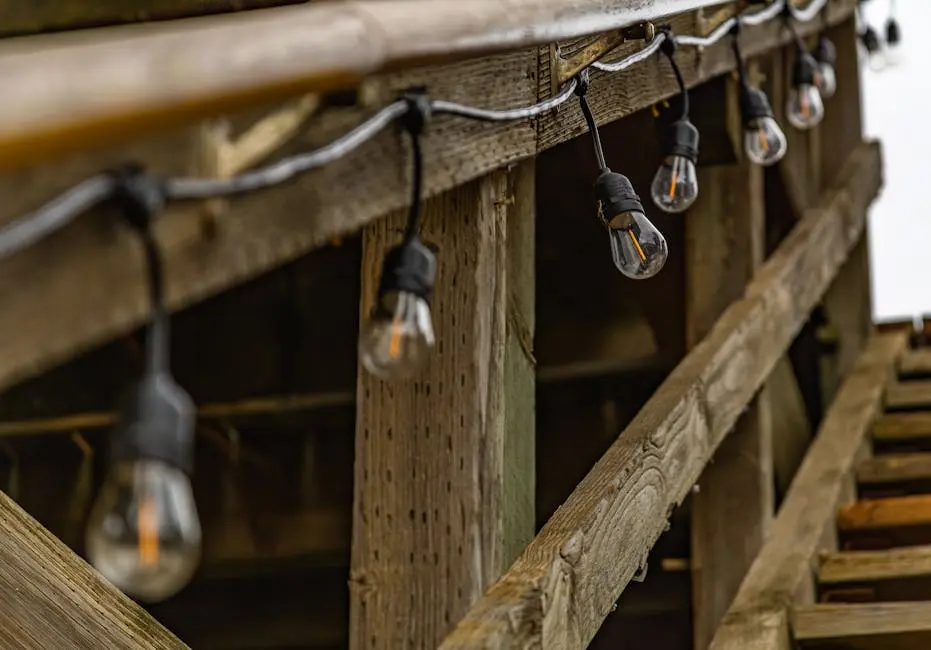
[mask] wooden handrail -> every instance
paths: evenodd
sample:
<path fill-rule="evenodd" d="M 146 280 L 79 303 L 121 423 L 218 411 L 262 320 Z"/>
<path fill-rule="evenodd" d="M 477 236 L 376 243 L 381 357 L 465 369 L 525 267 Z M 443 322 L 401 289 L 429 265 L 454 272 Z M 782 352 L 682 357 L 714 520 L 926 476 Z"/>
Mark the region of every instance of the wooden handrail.
<path fill-rule="evenodd" d="M 368 75 L 425 64 L 442 63 L 616 29 L 650 19 L 726 3 L 734 0 L 509 0 L 431 0 L 362 0 L 355 2 L 330 1 L 144 25 L 136 25 L 12 39 L 0 46 L 0 169 L 16 167 L 57 154 L 109 140 L 297 94 L 353 87 Z"/>

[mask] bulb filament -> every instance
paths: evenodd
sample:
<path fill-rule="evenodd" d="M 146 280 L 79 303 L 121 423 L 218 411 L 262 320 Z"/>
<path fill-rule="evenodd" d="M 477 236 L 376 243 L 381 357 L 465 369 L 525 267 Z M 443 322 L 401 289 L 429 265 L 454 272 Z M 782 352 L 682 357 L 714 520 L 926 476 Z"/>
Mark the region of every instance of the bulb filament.
<path fill-rule="evenodd" d="M 140 500 L 138 512 L 139 554 L 140 563 L 144 566 L 151 567 L 157 564 L 159 559 L 158 525 L 155 504 L 153 500 L 147 497 Z"/>
<path fill-rule="evenodd" d="M 389 342 L 389 356 L 393 359 L 397 359 L 400 355 L 401 351 L 402 327 L 402 305 L 399 303 L 392 324 L 391 334 Z M 403 294 L 399 296 L 399 301 L 406 300 Z"/>
<path fill-rule="evenodd" d="M 636 236 L 632 230 L 628 229 L 627 232 L 642 262 L 646 262 L 646 256 Z"/>
<path fill-rule="evenodd" d="M 805 119 L 810 118 L 810 106 L 807 95 L 806 93 L 801 93 L 800 100 L 800 105 L 802 114 Z"/>
<path fill-rule="evenodd" d="M 758 132 L 759 143 L 763 153 L 768 153 L 769 149 L 769 144 L 764 129 L 760 128 Z"/>
<path fill-rule="evenodd" d="M 677 158 L 673 165 L 670 186 L 668 196 L 672 200 L 675 196 L 675 192 L 677 185 L 677 180 L 678 176 L 677 169 L 679 162 Z"/>

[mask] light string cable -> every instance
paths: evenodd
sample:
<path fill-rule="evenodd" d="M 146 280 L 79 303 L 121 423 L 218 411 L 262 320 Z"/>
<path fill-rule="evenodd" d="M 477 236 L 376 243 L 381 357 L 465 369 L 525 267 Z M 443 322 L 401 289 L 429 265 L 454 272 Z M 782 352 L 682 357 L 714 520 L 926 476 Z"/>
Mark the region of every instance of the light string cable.
<path fill-rule="evenodd" d="M 343 158 L 407 113 L 410 103 L 400 98 L 386 106 L 346 134 L 318 149 L 284 158 L 265 166 L 225 179 L 182 177 L 161 179 L 165 201 L 201 200 L 235 195 L 268 188 L 283 183 L 300 174 Z M 0 261 L 34 244 L 64 227 L 95 206 L 114 199 L 118 188 L 118 178 L 111 172 L 103 172 L 79 183 L 37 209 L 0 228 Z M 706 36 L 676 35 L 660 32 L 641 49 L 616 62 L 609 63 L 595 62 L 589 67 L 608 72 L 618 72 L 646 60 L 659 51 L 665 39 L 674 37 L 677 45 L 703 47 L 713 45 L 730 32 L 738 21 L 744 25 L 759 25 L 777 17 L 787 10 L 786 0 L 774 0 L 763 9 L 745 11 L 738 16 L 727 19 Z M 577 79 L 572 79 L 556 96 L 529 106 L 510 109 L 488 109 L 442 100 L 429 100 L 433 113 L 489 122 L 506 122 L 533 118 L 545 113 L 564 103 L 575 94 Z M 788 7 L 793 19 L 800 22 L 811 21 L 823 8 L 828 0 L 812 0 L 803 10 Z"/>

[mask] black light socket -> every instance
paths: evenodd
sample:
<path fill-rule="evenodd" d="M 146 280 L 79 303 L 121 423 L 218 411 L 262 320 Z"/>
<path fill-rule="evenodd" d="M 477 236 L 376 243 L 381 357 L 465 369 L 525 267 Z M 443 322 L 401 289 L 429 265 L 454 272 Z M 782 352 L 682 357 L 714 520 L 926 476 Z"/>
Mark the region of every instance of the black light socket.
<path fill-rule="evenodd" d="M 119 409 L 119 423 L 113 433 L 110 447 L 113 461 L 160 460 L 189 474 L 193 468 L 193 440 L 196 422 L 196 410 L 192 399 L 174 380 L 168 372 L 148 372 L 128 390 L 121 401 Z"/>
<path fill-rule="evenodd" d="M 605 170 L 596 179 L 594 187 L 594 194 L 598 211 L 598 217 L 606 228 L 613 229 L 622 229 L 629 228 L 634 225 L 628 213 L 635 212 L 643 213 L 643 206 L 629 179 L 622 174 Z"/>
<path fill-rule="evenodd" d="M 740 95 L 740 108 L 743 122 L 745 124 L 755 119 L 759 119 L 767 117 L 773 117 L 773 113 L 771 105 L 766 94 L 760 90 L 749 86 L 745 84 L 741 84 Z"/>
<path fill-rule="evenodd" d="M 837 54 L 836 47 L 832 41 L 825 37 L 821 37 L 815 50 L 814 57 L 817 63 L 826 64 L 836 68 Z"/>
<path fill-rule="evenodd" d="M 898 23 L 895 19 L 891 18 L 887 22 L 885 28 L 887 45 L 894 46 L 898 44 L 901 40 L 900 28 Z"/>
<path fill-rule="evenodd" d="M 869 54 L 874 54 L 880 50 L 880 44 L 878 34 L 871 26 L 867 26 L 861 35 L 861 40 L 865 48 Z"/>
<path fill-rule="evenodd" d="M 698 159 L 700 134 L 698 130 L 686 117 L 670 124 L 667 128 L 665 135 L 665 155 L 681 156 L 689 160 L 694 164 Z"/>
<path fill-rule="evenodd" d="M 799 52 L 793 67 L 792 85 L 798 87 L 802 85 L 813 85 L 816 77 L 818 68 L 817 63 L 811 55 L 805 52 Z"/>
<path fill-rule="evenodd" d="M 389 293 L 401 291 L 413 294 L 427 302 L 430 301 L 436 276 L 436 259 L 434 253 L 421 241 L 415 237 L 390 250 L 385 257 L 379 287 L 379 295 L 383 296 Z"/>

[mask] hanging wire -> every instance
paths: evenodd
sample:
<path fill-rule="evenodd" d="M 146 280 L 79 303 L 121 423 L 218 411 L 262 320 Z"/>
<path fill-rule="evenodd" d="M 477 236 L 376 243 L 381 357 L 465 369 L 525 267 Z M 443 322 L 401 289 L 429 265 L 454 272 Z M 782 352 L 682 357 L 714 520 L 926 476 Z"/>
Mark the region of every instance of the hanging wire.
<path fill-rule="evenodd" d="M 589 76 L 587 70 L 583 70 L 578 76 L 578 82 L 574 92 L 578 96 L 580 107 L 592 137 L 597 162 L 600 171 L 608 171 L 598 128 L 592 111 L 586 97 L 589 86 Z"/>
<path fill-rule="evenodd" d="M 662 45 L 661 50 L 668 60 L 675 76 L 679 88 L 681 100 L 681 120 L 687 120 L 689 116 L 690 104 L 689 93 L 680 69 L 675 59 L 675 54 L 677 41 L 669 26 L 664 26 L 663 31 L 667 35 Z"/>
<path fill-rule="evenodd" d="M 294 155 L 257 169 L 226 179 L 180 177 L 158 180 L 164 201 L 200 200 L 230 196 L 267 188 L 287 181 L 301 173 L 326 165 L 347 155 L 378 134 L 411 110 L 408 100 L 400 99 L 388 105 L 345 135 L 314 151 Z M 62 228 L 93 207 L 114 198 L 120 177 L 112 173 L 102 173 L 81 182 L 39 208 L 0 229 L 0 260 L 19 252 Z M 783 0 L 775 0 L 762 9 L 744 12 L 726 20 L 705 36 L 676 35 L 660 32 L 640 50 L 612 63 L 595 62 L 589 67 L 606 72 L 618 72 L 644 61 L 660 50 L 667 39 L 674 39 L 676 45 L 702 47 L 712 46 L 739 25 L 759 25 L 782 15 L 797 37 L 792 21 L 809 22 L 826 6 L 827 0 L 813 0 L 803 9 L 794 9 Z M 579 96 L 581 109 L 594 139 L 600 168 L 606 168 L 596 125 L 584 93 L 578 94 L 579 79 L 573 79 L 554 97 L 526 107 L 507 109 L 488 109 L 442 100 L 430 100 L 431 112 L 487 122 L 501 122 L 527 119 L 541 115 L 564 103 L 575 94 Z M 681 72 L 670 57 L 680 90 L 685 90 Z M 418 173 L 420 146 L 419 142 L 414 148 L 415 178 Z M 688 110 L 687 93 L 683 92 L 684 110 Z"/>

